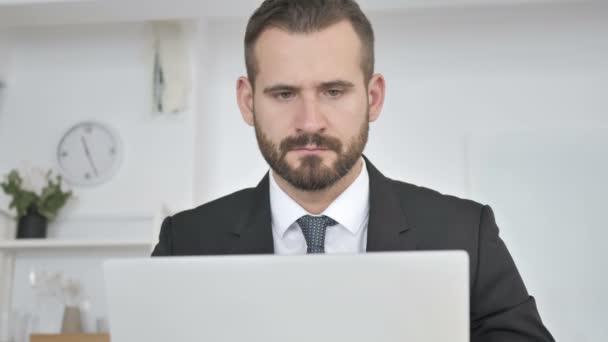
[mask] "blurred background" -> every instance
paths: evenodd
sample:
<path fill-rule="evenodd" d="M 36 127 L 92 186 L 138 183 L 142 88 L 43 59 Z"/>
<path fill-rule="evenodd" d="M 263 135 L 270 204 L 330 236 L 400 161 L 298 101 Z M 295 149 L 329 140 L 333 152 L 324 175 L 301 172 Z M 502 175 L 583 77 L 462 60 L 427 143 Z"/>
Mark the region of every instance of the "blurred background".
<path fill-rule="evenodd" d="M 15 240 L 16 211 L 9 209 L 10 197 L 0 191 L 0 308 L 4 325 L 53 330 L 58 323 L 40 315 L 40 279 L 63 278 L 77 280 L 84 333 L 107 331 L 101 262 L 107 258 L 149 255 L 164 216 L 198 205 L 245 187 L 254 187 L 267 170 L 250 127 L 242 122 L 235 100 L 236 79 L 245 73 L 242 42 L 248 17 L 260 1 L 150 0 L 0 0 L 0 176 L 16 168 L 33 177 L 50 169 L 62 175 L 73 196 L 49 224 L 46 240 Z M 608 253 L 604 247 L 608 239 L 608 200 L 608 2 L 601 0 L 360 0 L 376 32 L 376 71 L 386 75 L 387 97 L 382 117 L 372 125 L 366 155 L 387 176 L 493 206 L 501 232 L 532 295 L 536 297 L 543 320 L 558 341 L 608 341 Z M 119 157 L 110 161 L 100 182 L 88 182 L 69 173 L 79 168 L 60 161 L 73 127 L 111 132 L 91 144 L 110 144 Z"/>

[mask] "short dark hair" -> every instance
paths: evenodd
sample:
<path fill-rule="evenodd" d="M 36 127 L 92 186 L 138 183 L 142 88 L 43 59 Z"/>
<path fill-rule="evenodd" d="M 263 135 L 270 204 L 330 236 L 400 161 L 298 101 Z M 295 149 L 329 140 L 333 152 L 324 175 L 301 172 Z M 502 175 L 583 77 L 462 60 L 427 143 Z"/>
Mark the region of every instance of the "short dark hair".
<path fill-rule="evenodd" d="M 264 30 L 270 27 L 276 27 L 294 33 L 310 33 L 319 31 L 343 20 L 348 20 L 352 25 L 362 44 L 362 55 L 361 66 L 366 83 L 371 79 L 374 71 L 374 35 L 372 27 L 368 19 L 354 0 L 265 0 L 253 14 L 249 20 L 246 30 L 244 43 L 245 47 L 245 60 L 248 78 L 254 84 L 257 71 L 257 66 L 254 53 L 255 43 Z"/>

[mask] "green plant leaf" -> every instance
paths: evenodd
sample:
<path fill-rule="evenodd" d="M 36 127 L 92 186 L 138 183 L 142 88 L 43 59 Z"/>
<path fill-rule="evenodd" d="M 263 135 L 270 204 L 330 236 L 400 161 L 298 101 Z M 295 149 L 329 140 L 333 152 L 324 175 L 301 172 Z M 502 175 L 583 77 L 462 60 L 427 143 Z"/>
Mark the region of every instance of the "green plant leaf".
<path fill-rule="evenodd" d="M 13 198 L 9 204 L 9 208 L 15 209 L 19 218 L 25 215 L 31 206 L 35 206 L 39 199 L 39 196 L 33 192 L 27 190 L 22 187 L 23 181 L 17 170 L 12 170 L 9 174 L 5 176 L 5 181 L 0 184 L 4 192 Z"/>
<path fill-rule="evenodd" d="M 57 176 L 53 179 L 51 170 L 46 174 L 47 184 L 42 190 L 40 195 L 23 188 L 23 181 L 17 170 L 12 170 L 5 176 L 5 180 L 0 185 L 5 193 L 13 198 L 8 207 L 16 209 L 18 219 L 25 215 L 29 208 L 35 209 L 50 220 L 54 219 L 57 215 L 59 211 L 67 202 L 72 195 L 72 191 L 65 191 L 61 188 L 62 180 L 61 176 Z"/>

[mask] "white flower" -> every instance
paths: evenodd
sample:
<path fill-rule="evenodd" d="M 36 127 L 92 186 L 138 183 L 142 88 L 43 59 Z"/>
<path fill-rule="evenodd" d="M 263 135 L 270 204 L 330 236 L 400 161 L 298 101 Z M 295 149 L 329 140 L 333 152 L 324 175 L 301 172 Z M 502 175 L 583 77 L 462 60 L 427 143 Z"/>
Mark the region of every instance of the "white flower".
<path fill-rule="evenodd" d="M 46 187 L 48 183 L 47 174 L 42 167 L 33 166 L 30 162 L 24 161 L 19 168 L 19 172 L 22 178 L 23 182 L 22 187 L 26 190 L 31 191 L 37 194 L 41 194 L 42 189 Z"/>
<path fill-rule="evenodd" d="M 21 176 L 22 182 L 22 187 L 24 190 L 33 191 L 33 187 L 31 173 L 32 166 L 29 162 L 25 161 L 23 161 L 18 169 L 19 175 Z"/>
<path fill-rule="evenodd" d="M 47 179 L 46 174 L 42 169 L 38 167 L 33 167 L 31 173 L 32 177 L 31 182 L 32 187 L 31 190 L 37 194 L 41 194 L 42 193 L 42 189 L 47 186 Z"/>

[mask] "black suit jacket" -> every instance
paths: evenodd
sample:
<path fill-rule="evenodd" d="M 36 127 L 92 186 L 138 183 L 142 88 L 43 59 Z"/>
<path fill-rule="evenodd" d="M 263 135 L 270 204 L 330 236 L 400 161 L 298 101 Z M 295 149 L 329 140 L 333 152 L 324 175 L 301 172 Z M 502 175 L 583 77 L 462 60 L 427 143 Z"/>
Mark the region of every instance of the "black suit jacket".
<path fill-rule="evenodd" d="M 370 183 L 370 207 L 368 227 L 367 251 L 458 250 L 466 250 L 470 258 L 470 301 L 471 341 L 476 342 L 554 341 L 538 314 L 534 298 L 529 295 L 510 255 L 498 234 L 498 229 L 491 208 L 471 201 L 441 194 L 432 190 L 389 179 L 383 175 L 366 159 Z M 220 255 L 231 254 L 273 254 L 273 246 L 269 192 L 269 174 L 255 188 L 245 189 L 198 207 L 166 218 L 162 224 L 159 241 L 153 252 L 152 256 Z"/>

